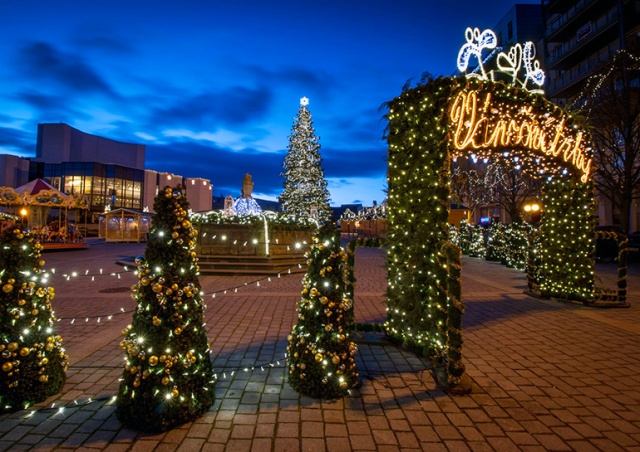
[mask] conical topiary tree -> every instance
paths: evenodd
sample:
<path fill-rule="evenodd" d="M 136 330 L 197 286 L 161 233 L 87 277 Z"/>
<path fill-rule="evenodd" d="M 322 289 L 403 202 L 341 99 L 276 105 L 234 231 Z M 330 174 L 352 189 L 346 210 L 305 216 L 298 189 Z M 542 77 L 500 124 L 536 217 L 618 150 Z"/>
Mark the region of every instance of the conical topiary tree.
<path fill-rule="evenodd" d="M 280 197 L 280 201 L 286 213 L 297 216 L 314 218 L 323 223 L 330 223 L 332 212 L 329 205 L 330 197 L 321 163 L 319 138 L 315 134 L 311 113 L 307 107 L 308 99 L 302 97 L 289 140 L 288 150 L 283 163 L 285 172 L 281 174 L 285 179 L 284 189 Z"/>
<path fill-rule="evenodd" d="M 54 287 L 46 287 L 46 280 L 42 267 L 45 262 L 40 259 L 41 246 L 31 235 L 16 228 L 8 228 L 0 234 L 0 285 L 2 289 L 0 296 L 0 412 L 8 412 L 23 409 L 42 401 L 61 390 L 65 381 L 65 374 L 68 364 L 68 356 L 62 347 L 62 338 L 54 332 L 55 319 L 51 301 L 55 295 Z"/>
<path fill-rule="evenodd" d="M 354 326 L 353 300 L 349 298 L 345 290 L 344 267 L 347 257 L 341 247 L 339 238 L 330 227 L 323 227 L 319 232 L 307 254 L 309 267 L 303 281 L 302 297 L 298 304 L 298 322 L 294 325 L 288 340 L 289 383 L 296 391 L 308 396 L 318 398 L 334 398 L 342 396 L 358 384 L 358 374 L 356 370 L 355 357 L 358 348 L 351 338 Z"/>
<path fill-rule="evenodd" d="M 484 227 L 477 225 L 472 229 L 471 235 L 471 239 L 469 245 L 469 257 L 477 257 L 484 258 L 486 253 L 486 248 L 484 240 Z"/>
<path fill-rule="evenodd" d="M 214 397 L 214 378 L 204 320 L 204 306 L 198 277 L 199 269 L 194 249 L 197 232 L 187 217 L 189 206 L 181 186 L 161 190 L 154 203 L 155 212 L 144 257 L 137 257 L 139 282 L 132 287 L 133 297 L 137 304 L 132 323 L 123 332 L 125 339 L 121 342 L 126 362 L 117 399 L 117 416 L 126 425 L 146 431 L 164 431 L 197 418 L 212 405 Z"/>

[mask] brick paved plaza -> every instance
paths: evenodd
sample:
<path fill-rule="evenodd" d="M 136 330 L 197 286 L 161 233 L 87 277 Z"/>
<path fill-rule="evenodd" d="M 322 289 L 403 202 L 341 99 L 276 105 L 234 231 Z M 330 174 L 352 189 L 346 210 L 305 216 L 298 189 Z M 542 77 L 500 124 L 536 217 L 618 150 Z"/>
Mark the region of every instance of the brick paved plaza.
<path fill-rule="evenodd" d="M 473 390 L 468 396 L 450 396 L 436 386 L 429 363 L 371 333 L 360 337 L 357 364 L 364 384 L 349 397 L 335 401 L 322 401 L 299 396 L 286 382 L 285 351 L 299 296 L 301 273 L 255 283 L 252 277 L 201 276 L 208 303 L 206 319 L 218 379 L 215 404 L 201 419 L 163 434 L 151 435 L 124 428 L 115 417 L 113 400 L 122 370 L 121 331 L 131 320 L 130 286 L 137 280 L 132 273 L 107 274 L 124 270 L 116 262 L 144 253 L 144 244 L 108 244 L 95 240 L 88 250 L 44 254 L 47 269 L 57 270 L 51 282 L 58 296 L 52 301 L 59 320 L 57 331 L 64 339 L 71 362 L 64 391 L 32 409 L 0 417 L 0 450 L 107 450 L 111 451 L 180 450 L 279 451 L 418 450 L 576 450 L 640 450 L 640 264 L 630 267 L 630 309 L 601 309 L 535 299 L 524 294 L 525 274 L 496 264 L 469 258 L 463 259 L 463 297 L 467 310 L 464 320 L 464 359 Z M 384 294 L 386 287 L 383 251 L 375 249 L 360 249 L 356 259 L 356 320 L 360 323 L 380 323 L 385 320 Z M 614 287 L 616 275 L 615 264 L 598 264 L 597 273 L 603 284 Z M 78 277 L 64 278 L 74 270 Z"/>

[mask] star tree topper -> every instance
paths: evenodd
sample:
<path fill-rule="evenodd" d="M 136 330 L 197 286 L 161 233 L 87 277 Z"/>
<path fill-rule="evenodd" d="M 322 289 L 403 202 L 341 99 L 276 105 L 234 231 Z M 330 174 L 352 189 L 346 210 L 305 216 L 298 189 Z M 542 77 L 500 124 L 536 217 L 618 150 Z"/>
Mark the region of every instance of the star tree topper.
<path fill-rule="evenodd" d="M 309 104 L 309 99 L 305 97 L 304 97 L 300 99 L 300 105 L 305 106 Z"/>

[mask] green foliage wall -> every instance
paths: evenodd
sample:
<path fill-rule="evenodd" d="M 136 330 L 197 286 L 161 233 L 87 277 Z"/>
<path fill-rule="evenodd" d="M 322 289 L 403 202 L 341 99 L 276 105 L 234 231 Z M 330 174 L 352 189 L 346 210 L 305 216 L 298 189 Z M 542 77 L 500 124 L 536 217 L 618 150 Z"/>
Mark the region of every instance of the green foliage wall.
<path fill-rule="evenodd" d="M 448 217 L 449 195 L 448 176 L 450 161 L 446 143 L 447 127 L 445 115 L 452 87 L 449 79 L 437 79 L 428 84 L 406 91 L 389 103 L 388 143 L 389 147 L 388 186 L 389 223 L 388 238 L 388 263 L 389 273 L 387 321 L 385 325 L 387 335 L 431 357 L 443 356 L 446 350 L 446 318 L 447 294 L 443 287 L 449 274 L 443 266 L 444 259 L 440 253 L 441 245 L 448 237 Z"/>
<path fill-rule="evenodd" d="M 594 263 L 591 256 L 593 248 L 593 186 L 567 178 L 555 179 L 546 183 L 544 187 L 543 212 L 540 234 L 540 254 L 539 287 L 540 295 L 580 301 L 591 301 L 595 295 Z"/>

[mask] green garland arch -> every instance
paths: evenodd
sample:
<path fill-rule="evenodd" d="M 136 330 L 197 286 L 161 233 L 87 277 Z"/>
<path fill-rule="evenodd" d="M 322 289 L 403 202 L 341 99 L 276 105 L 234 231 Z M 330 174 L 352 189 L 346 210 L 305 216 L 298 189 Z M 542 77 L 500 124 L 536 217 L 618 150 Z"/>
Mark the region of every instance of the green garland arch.
<path fill-rule="evenodd" d="M 460 77 L 447 79 L 441 77 L 404 91 L 388 104 L 388 240 L 388 314 L 385 329 L 389 336 L 431 358 L 446 364 L 448 382 L 454 386 L 459 381 L 462 368 L 462 330 L 456 326 L 464 310 L 455 285 L 449 282 L 459 280 L 455 251 L 448 246 L 449 174 L 453 157 L 472 154 L 506 162 L 517 161 L 521 169 L 545 177 L 539 265 L 536 269 L 536 286 L 541 296 L 590 301 L 595 297 L 592 251 L 593 247 L 593 188 L 589 179 L 591 159 L 588 134 L 580 120 L 540 96 L 507 84 Z M 522 141 L 515 144 L 514 135 Z"/>

